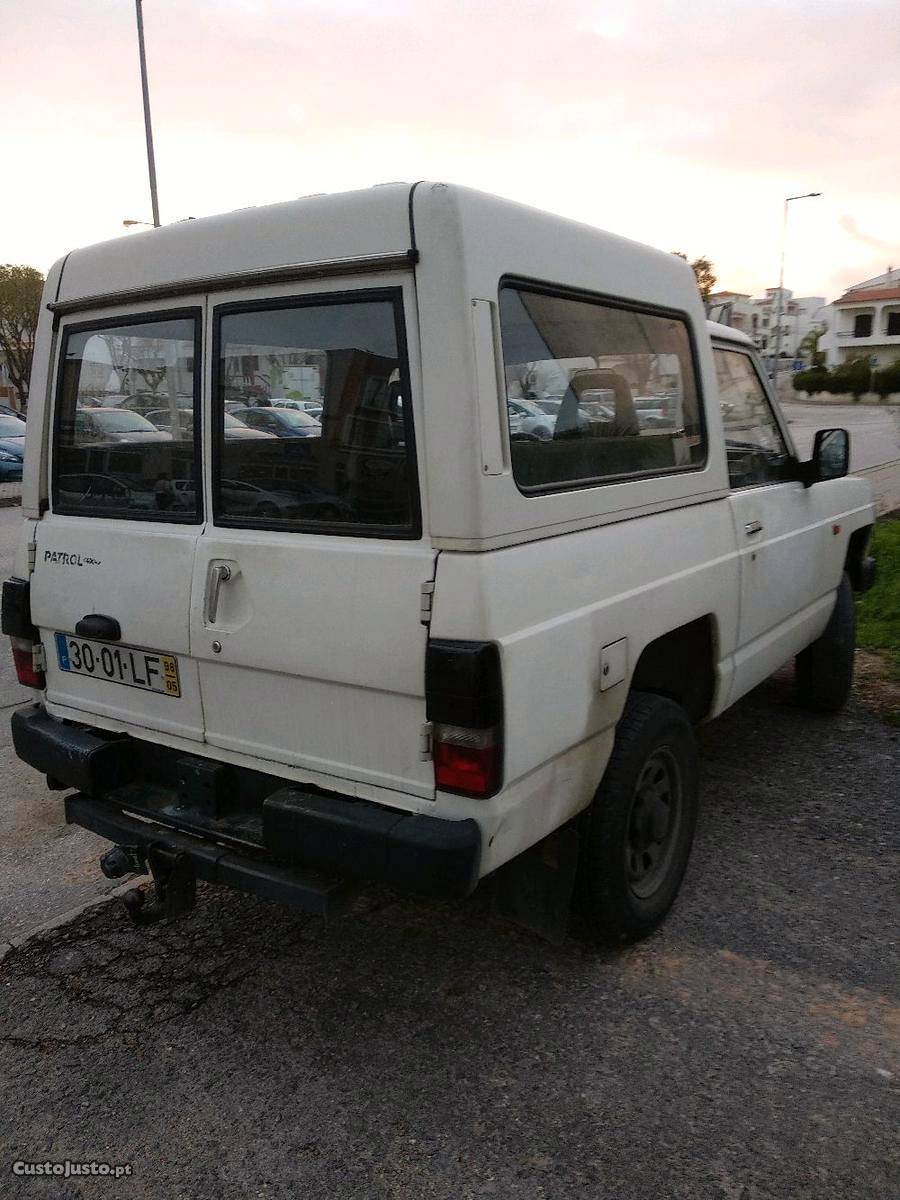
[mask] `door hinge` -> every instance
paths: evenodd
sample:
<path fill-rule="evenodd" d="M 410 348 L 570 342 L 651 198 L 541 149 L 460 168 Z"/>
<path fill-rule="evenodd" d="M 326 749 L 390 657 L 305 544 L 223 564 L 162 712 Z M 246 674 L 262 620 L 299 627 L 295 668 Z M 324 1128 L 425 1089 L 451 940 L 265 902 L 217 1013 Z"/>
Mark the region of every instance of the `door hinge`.
<path fill-rule="evenodd" d="M 27 568 L 29 574 L 33 573 L 35 568 L 36 562 L 37 546 L 35 537 L 27 543 Z"/>
<path fill-rule="evenodd" d="M 432 722 L 425 722 L 421 727 L 420 731 L 419 752 L 419 757 L 421 761 L 427 761 L 431 759 L 432 755 L 432 731 L 433 727 Z"/>
<path fill-rule="evenodd" d="M 33 667 L 36 672 L 46 672 L 47 662 L 45 649 L 42 643 L 35 643 L 32 648 L 32 653 Z"/>
<path fill-rule="evenodd" d="M 434 580 L 421 584 L 420 619 L 421 623 L 425 625 L 429 624 L 431 619 L 433 606 L 433 597 L 435 589 L 435 585 Z"/>

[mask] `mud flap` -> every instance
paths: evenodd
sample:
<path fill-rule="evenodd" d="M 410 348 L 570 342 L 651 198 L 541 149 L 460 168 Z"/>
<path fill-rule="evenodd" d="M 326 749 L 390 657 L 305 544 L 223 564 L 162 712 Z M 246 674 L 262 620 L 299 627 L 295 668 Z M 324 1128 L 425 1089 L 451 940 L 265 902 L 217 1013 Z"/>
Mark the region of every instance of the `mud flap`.
<path fill-rule="evenodd" d="M 579 834 L 573 826 L 566 826 L 556 831 L 500 868 L 494 875 L 493 912 L 520 925 L 555 945 L 561 944 L 566 936 L 578 862 Z"/>

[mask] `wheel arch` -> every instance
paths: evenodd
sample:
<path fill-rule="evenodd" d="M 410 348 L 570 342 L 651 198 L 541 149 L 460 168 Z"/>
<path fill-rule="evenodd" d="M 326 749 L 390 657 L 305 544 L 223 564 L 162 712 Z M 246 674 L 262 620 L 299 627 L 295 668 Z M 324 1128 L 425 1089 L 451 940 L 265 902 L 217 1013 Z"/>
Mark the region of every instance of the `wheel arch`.
<path fill-rule="evenodd" d="M 667 632 L 647 644 L 640 653 L 630 683 L 631 689 L 662 695 L 680 704 L 695 724 L 708 716 L 713 708 L 716 684 L 715 655 L 717 638 L 713 614 L 706 614 Z"/>
<path fill-rule="evenodd" d="M 854 592 L 860 592 L 866 590 L 867 583 L 866 574 L 866 563 L 868 551 L 874 527 L 874 524 L 867 524 L 855 530 L 850 534 L 844 568 L 849 576 Z"/>

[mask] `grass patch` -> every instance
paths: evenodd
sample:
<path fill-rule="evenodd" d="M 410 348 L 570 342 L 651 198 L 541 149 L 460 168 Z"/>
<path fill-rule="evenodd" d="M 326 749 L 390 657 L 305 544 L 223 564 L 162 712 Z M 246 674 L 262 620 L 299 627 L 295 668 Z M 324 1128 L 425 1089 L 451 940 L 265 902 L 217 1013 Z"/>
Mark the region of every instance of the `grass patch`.
<path fill-rule="evenodd" d="M 872 552 L 877 560 L 877 580 L 875 586 L 857 601 L 857 642 L 860 647 L 883 654 L 887 660 L 892 674 L 900 679 L 900 518 L 880 520 L 875 527 Z"/>

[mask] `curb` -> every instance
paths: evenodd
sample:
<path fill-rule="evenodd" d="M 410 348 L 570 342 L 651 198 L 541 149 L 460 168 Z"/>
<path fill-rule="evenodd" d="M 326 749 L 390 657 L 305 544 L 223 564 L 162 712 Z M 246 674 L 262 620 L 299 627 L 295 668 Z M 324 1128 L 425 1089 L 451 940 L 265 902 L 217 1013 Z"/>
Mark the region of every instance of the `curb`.
<path fill-rule="evenodd" d="M 91 898 L 35 927 L 5 943 L 0 943 L 0 963 L 13 950 L 18 950 L 44 934 L 69 923 L 84 913 L 117 899 L 148 877 L 133 875 L 128 880 L 107 892 Z"/>

